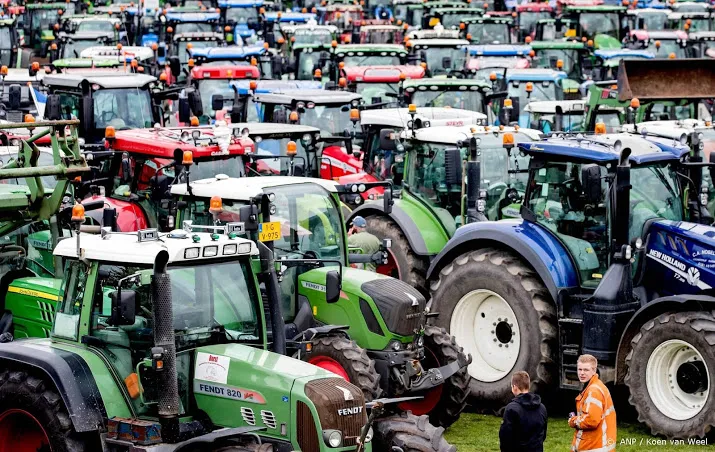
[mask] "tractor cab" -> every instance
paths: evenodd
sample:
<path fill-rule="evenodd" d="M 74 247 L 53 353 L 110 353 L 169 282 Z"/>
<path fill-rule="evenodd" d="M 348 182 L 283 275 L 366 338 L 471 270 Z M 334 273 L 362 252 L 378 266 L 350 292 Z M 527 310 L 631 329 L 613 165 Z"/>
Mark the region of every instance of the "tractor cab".
<path fill-rule="evenodd" d="M 554 8 L 550 5 L 546 3 L 525 3 L 527 4 L 516 5 L 516 10 L 517 16 L 515 19 L 518 32 L 517 39 L 519 42 L 523 42 L 528 35 L 533 39 L 537 39 L 536 34 L 537 24 L 540 20 L 553 18 L 554 14 Z"/>
<path fill-rule="evenodd" d="M 332 42 L 336 41 L 338 36 L 338 28 L 332 25 L 318 25 L 313 20 L 310 24 L 296 25 L 282 25 L 282 31 L 286 38 L 282 44 L 278 44 L 279 49 L 285 46 L 286 51 L 284 53 L 288 59 L 286 72 L 293 74 L 296 80 L 312 80 L 316 69 L 320 69 L 322 73 L 329 74 L 330 52 Z"/>
<path fill-rule="evenodd" d="M 163 22 L 165 34 L 165 38 L 167 42 L 173 42 L 173 34 L 196 33 L 210 33 L 217 32 L 219 28 L 220 13 L 214 11 L 210 12 L 209 11 L 197 10 L 193 8 L 171 8 L 159 18 L 164 18 Z"/>
<path fill-rule="evenodd" d="M 555 132 L 576 133 L 585 132 L 585 111 L 587 103 L 585 99 L 577 100 L 549 101 L 535 101 L 528 103 L 524 110 L 529 115 L 528 124 L 529 128 L 541 131 L 546 134 L 557 133 Z M 598 123 L 603 123 L 608 133 L 620 131 L 621 126 L 624 115 L 622 108 L 616 107 L 612 110 L 601 110 L 597 119 Z"/>
<path fill-rule="evenodd" d="M 62 32 L 58 36 L 59 46 L 52 44 L 50 50 L 50 63 L 56 59 L 81 58 L 82 53 L 85 49 L 97 46 L 107 46 L 112 48 L 118 44 L 115 32 L 106 32 L 87 31 L 87 32 L 66 33 Z"/>
<path fill-rule="evenodd" d="M 276 48 L 279 41 L 286 42 L 287 38 L 282 31 L 282 26 L 287 25 L 307 24 L 316 21 L 316 13 L 308 13 L 286 12 L 277 11 L 275 12 L 266 12 L 264 15 L 263 27 L 264 25 L 263 35 L 264 41 L 268 43 L 271 48 Z"/>
<path fill-rule="evenodd" d="M 684 59 L 688 57 L 687 53 L 688 37 L 687 33 L 681 30 L 648 31 L 646 30 L 633 30 L 629 34 L 624 46 L 629 49 L 644 50 L 654 54 L 656 58 Z"/>
<path fill-rule="evenodd" d="M 569 6 L 564 9 L 564 17 L 571 20 L 572 26 L 566 33 L 566 37 L 584 37 L 594 41 L 595 47 L 600 49 L 613 48 L 620 48 L 622 39 L 625 37 L 625 20 L 626 8 L 621 6 L 612 6 L 601 5 L 597 6 Z"/>
<path fill-rule="evenodd" d="M 696 13 L 707 12 L 711 11 L 711 6 L 708 2 L 694 1 L 677 1 L 675 2 L 671 2 L 670 7 L 673 12 L 692 13 Z"/>
<path fill-rule="evenodd" d="M 408 42 L 407 46 L 410 52 L 409 60 L 418 63 L 426 63 L 426 76 L 433 77 L 439 75 L 463 74 L 465 69 L 467 58 L 467 48 L 469 41 L 462 39 L 434 38 L 436 39 L 412 39 Z"/>
<path fill-rule="evenodd" d="M 127 32 L 121 28 L 123 24 L 120 18 L 109 15 L 103 15 L 95 14 L 93 15 L 63 15 L 60 30 L 60 37 L 64 33 L 71 35 L 77 33 L 97 33 L 103 35 L 107 35 L 112 34 L 115 42 L 120 42 L 124 45 L 128 44 Z"/>
<path fill-rule="evenodd" d="M 358 24 L 366 18 L 362 5 L 358 4 L 344 4 L 334 3 L 326 6 L 322 17 L 323 23 L 336 26 L 341 31 L 341 41 L 345 42 L 351 38 L 353 28 L 353 24 Z"/>
<path fill-rule="evenodd" d="M 214 32 L 189 32 L 187 33 L 174 33 L 169 51 L 169 55 L 178 57 L 180 65 L 184 68 L 188 66 L 188 61 L 192 56 L 196 50 L 220 47 L 223 43 L 223 34 Z"/>
<path fill-rule="evenodd" d="M 231 104 L 231 109 L 226 109 L 226 113 L 231 115 L 231 123 L 258 122 L 263 122 L 263 116 L 262 106 L 255 101 L 254 96 L 257 94 L 265 94 L 287 90 L 321 90 L 323 85 L 318 81 L 286 80 L 232 80 L 229 85 L 232 92 L 232 99 L 222 95 L 224 105 Z M 213 94 L 211 98 L 213 104 Z M 218 106 L 218 100 L 215 105 Z"/>
<path fill-rule="evenodd" d="M 408 53 L 402 44 L 345 44 L 336 46 L 333 52 L 334 61 L 333 62 L 334 69 L 336 71 L 341 62 L 345 68 L 362 66 L 391 65 L 401 65 L 407 63 Z"/>
<path fill-rule="evenodd" d="M 391 104 L 399 105 L 402 100 L 403 94 L 402 82 L 409 79 L 420 79 L 424 77 L 424 69 L 419 66 L 404 65 L 400 66 L 361 66 L 349 66 L 341 70 L 341 77 L 345 77 L 348 89 L 361 95 L 370 108 L 377 108 Z"/>
<path fill-rule="evenodd" d="M 4 67 L 0 69 L 0 102 L 1 106 L 0 113 L 0 119 L 8 122 L 19 123 L 23 122 L 26 114 L 30 114 L 37 118 L 37 105 L 34 100 L 33 94 L 40 93 L 41 87 L 41 81 L 45 74 L 45 71 L 39 71 L 33 76 L 29 76 L 27 69 L 18 69 Z M 33 89 L 34 93 L 29 92 Z"/>
<path fill-rule="evenodd" d="M 629 9 L 626 13 L 628 24 L 628 31 L 638 29 L 652 31 L 660 31 L 668 28 L 668 18 L 671 12 L 670 10 L 666 9 L 644 8 L 646 9 Z"/>
<path fill-rule="evenodd" d="M 461 23 L 476 19 L 483 16 L 484 11 L 480 9 L 476 9 L 463 7 L 442 7 L 430 9 L 430 12 L 423 17 L 422 27 L 426 30 L 434 27 L 439 24 L 447 30 L 462 30 Z"/>
<path fill-rule="evenodd" d="M 393 44 L 403 42 L 406 27 L 395 25 L 389 23 L 385 24 L 368 24 L 372 21 L 362 21 L 359 27 L 354 25 L 354 32 L 351 42 L 358 44 Z"/>
<path fill-rule="evenodd" d="M 575 24 L 572 20 L 560 17 L 554 19 L 541 19 L 537 21 L 535 27 L 534 40 L 539 41 L 552 41 L 566 39 L 568 34 L 573 36 L 573 32 L 568 31 L 575 28 Z"/>
<path fill-rule="evenodd" d="M 655 58 L 654 53 L 646 50 L 636 50 L 626 48 L 620 49 L 595 50 L 594 55 L 594 63 L 592 68 L 584 68 L 584 76 L 591 80 L 598 82 L 603 81 L 616 80 L 618 75 L 619 64 L 621 60 L 651 60 Z"/>
<path fill-rule="evenodd" d="M 42 58 L 46 56 L 52 42 L 56 39 L 55 32 L 59 31 L 61 18 L 63 14 L 75 14 L 75 4 L 71 2 L 67 3 L 63 2 L 61 3 L 28 3 L 25 7 L 24 17 L 22 22 L 23 30 L 24 45 L 30 49 L 32 53 L 37 55 Z"/>
<path fill-rule="evenodd" d="M 583 61 L 590 56 L 589 48 L 582 42 L 574 40 L 566 41 L 534 41 L 530 44 L 535 53 L 530 66 L 537 68 L 548 68 L 565 72 L 570 80 L 580 83 L 584 80 L 583 67 Z"/>
<path fill-rule="evenodd" d="M 282 58 L 278 55 L 273 55 L 263 46 L 235 46 L 194 48 L 190 49 L 189 69 L 191 69 L 192 60 L 198 66 L 207 66 L 232 64 L 239 65 L 248 65 L 257 67 L 261 75 L 261 79 L 270 79 L 279 78 L 282 72 Z"/>
<path fill-rule="evenodd" d="M 394 16 L 396 20 L 401 20 L 412 27 L 421 26 L 422 22 L 422 17 L 425 11 L 424 2 L 420 0 L 393 0 Z"/>
<path fill-rule="evenodd" d="M 257 66 L 224 64 L 226 65 L 204 65 L 193 68 L 187 81 L 199 91 L 203 108 L 203 114 L 198 118 L 201 124 L 207 124 L 216 117 L 216 112 L 234 105 L 235 90 L 232 81 L 245 79 L 258 80 L 260 76 Z M 221 108 L 213 109 L 218 106 L 220 100 Z"/>
<path fill-rule="evenodd" d="M 510 124 L 518 118 L 519 127 L 528 127 L 528 115 L 523 111 L 527 104 L 533 101 L 549 101 L 562 100 L 564 96 L 564 81 L 568 77 L 565 72 L 548 69 L 512 69 L 507 71 L 506 80 L 508 94 L 507 98 L 511 100 L 512 109 L 509 113 L 509 120 L 506 124 Z M 500 115 L 507 112 L 502 108 Z"/>
<path fill-rule="evenodd" d="M 264 7 L 263 0 L 222 0 L 218 2 L 221 13 L 221 21 L 224 26 L 229 28 L 227 32 L 235 36 L 239 36 L 243 42 L 254 43 L 257 41 L 258 32 L 263 30 L 261 8 L 265 11 Z"/>
<path fill-rule="evenodd" d="M 532 51 L 530 46 L 516 45 L 491 44 L 489 45 L 471 45 L 468 47 L 469 59 L 466 66 L 466 70 L 472 74 L 470 78 L 488 83 L 496 82 L 491 79 L 495 76 L 503 81 L 505 69 L 518 69 L 529 68 L 531 63 L 528 57 Z"/>
<path fill-rule="evenodd" d="M 691 51 L 691 57 L 702 58 L 715 58 L 715 31 L 710 32 L 699 32 L 689 33 L 688 38 Z"/>
<path fill-rule="evenodd" d="M 461 22 L 465 24 L 466 39 L 471 43 L 476 45 L 493 44 L 508 44 L 516 42 L 514 24 L 514 20 L 510 17 L 493 17 L 489 15 L 466 18 Z"/>
<path fill-rule="evenodd" d="M 679 30 L 683 30 L 688 33 L 692 32 L 709 31 L 715 31 L 715 9 L 708 12 L 701 12 L 697 13 L 693 12 L 688 13 L 684 12 L 675 12 L 671 13 L 667 16 L 668 28 Z"/>
<path fill-rule="evenodd" d="M 0 66 L 6 66 L 10 68 L 17 68 L 21 67 L 21 54 L 18 30 L 17 18 L 0 18 Z"/>
<path fill-rule="evenodd" d="M 491 92 L 491 84 L 478 80 L 471 79 L 437 78 L 423 78 L 419 79 L 405 80 L 403 84 L 404 97 L 403 105 L 415 104 L 417 108 L 428 107 L 454 108 L 473 111 L 487 115 L 489 101 L 488 96 Z"/>

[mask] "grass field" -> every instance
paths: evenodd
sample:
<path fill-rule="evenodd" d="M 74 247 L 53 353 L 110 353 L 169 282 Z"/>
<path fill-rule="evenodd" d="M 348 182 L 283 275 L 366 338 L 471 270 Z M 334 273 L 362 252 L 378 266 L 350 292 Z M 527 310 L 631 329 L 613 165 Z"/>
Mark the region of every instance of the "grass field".
<path fill-rule="evenodd" d="M 463 413 L 459 421 L 446 432 L 446 437 L 450 443 L 456 445 L 459 452 L 486 452 L 499 451 L 499 443 L 498 432 L 502 419 L 496 416 L 471 413 Z M 703 452 L 715 449 L 702 445 L 674 444 L 667 440 L 651 436 L 649 432 L 638 424 L 624 423 L 619 423 L 617 451 L 658 452 Z M 546 441 L 544 447 L 545 452 L 558 451 L 570 451 L 573 431 L 568 425 L 565 417 L 561 418 L 552 417 L 549 421 Z M 630 446 L 623 441 L 633 441 Z M 707 444 L 714 444 L 711 438 Z"/>

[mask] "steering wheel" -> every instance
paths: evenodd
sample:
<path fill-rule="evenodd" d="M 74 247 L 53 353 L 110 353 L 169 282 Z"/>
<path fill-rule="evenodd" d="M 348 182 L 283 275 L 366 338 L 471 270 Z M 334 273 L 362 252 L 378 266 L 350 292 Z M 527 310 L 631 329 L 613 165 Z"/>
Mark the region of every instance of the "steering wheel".
<path fill-rule="evenodd" d="M 637 200 L 631 200 L 631 204 L 630 208 L 631 212 L 635 209 L 635 207 L 642 203 L 647 203 L 650 205 L 650 209 L 657 215 L 660 209 L 655 205 L 650 197 L 646 195 L 639 189 L 632 186 L 631 191 L 639 195 L 641 199 Z"/>
<path fill-rule="evenodd" d="M 508 187 L 506 183 L 502 182 L 497 182 L 495 183 L 490 185 L 487 191 L 489 199 L 490 198 L 496 197 L 497 198 L 501 196 L 504 191 Z"/>

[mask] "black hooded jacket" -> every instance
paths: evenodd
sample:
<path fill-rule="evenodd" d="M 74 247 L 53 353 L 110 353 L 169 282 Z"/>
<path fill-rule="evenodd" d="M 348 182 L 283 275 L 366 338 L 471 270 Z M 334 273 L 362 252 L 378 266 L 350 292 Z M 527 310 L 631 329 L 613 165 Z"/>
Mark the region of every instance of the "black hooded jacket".
<path fill-rule="evenodd" d="M 543 452 L 543 444 L 546 438 L 547 428 L 547 412 L 545 407 L 541 402 L 540 396 L 532 393 L 523 393 L 514 398 L 506 407 L 503 420 L 499 433 L 501 452 Z"/>

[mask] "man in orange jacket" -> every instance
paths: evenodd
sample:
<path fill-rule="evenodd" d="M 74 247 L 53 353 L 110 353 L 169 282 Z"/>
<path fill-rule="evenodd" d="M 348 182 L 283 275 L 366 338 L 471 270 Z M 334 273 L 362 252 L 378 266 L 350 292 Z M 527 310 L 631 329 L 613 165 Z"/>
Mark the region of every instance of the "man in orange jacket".
<path fill-rule="evenodd" d="M 615 450 L 617 432 L 615 411 L 610 393 L 603 382 L 599 378 L 596 372 L 598 362 L 594 356 L 586 354 L 579 357 L 577 363 L 578 379 L 586 386 L 576 399 L 577 413 L 571 413 L 568 423 L 570 427 L 576 429 L 571 450 L 575 452 L 587 451 L 592 452 L 606 452 Z"/>

